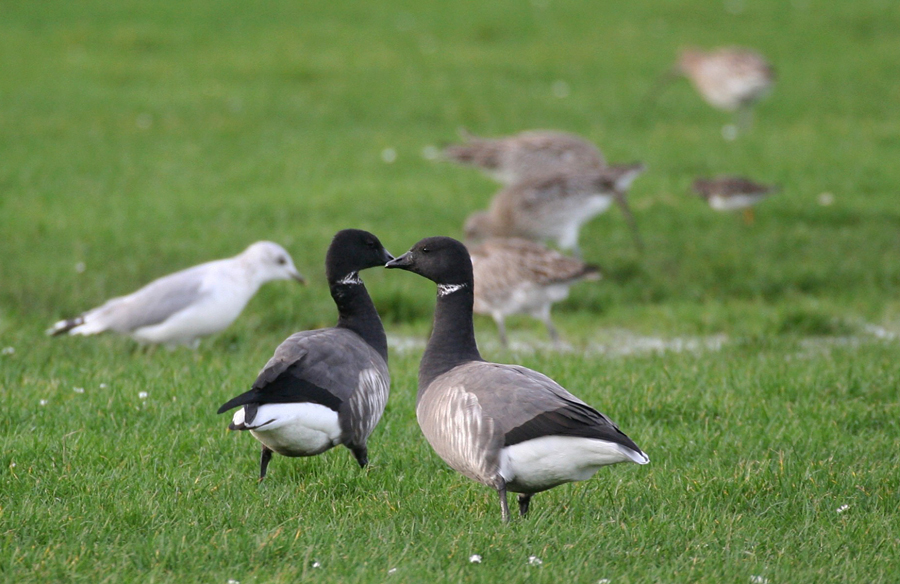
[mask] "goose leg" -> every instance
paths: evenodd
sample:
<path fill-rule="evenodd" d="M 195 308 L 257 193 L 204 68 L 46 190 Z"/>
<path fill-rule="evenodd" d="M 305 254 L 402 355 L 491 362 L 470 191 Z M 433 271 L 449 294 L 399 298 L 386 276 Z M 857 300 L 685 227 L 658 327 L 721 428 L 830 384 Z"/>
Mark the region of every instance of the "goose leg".
<path fill-rule="evenodd" d="M 525 517 L 529 509 L 530 501 L 533 494 L 519 494 L 518 497 L 519 510 L 522 517 Z"/>
<path fill-rule="evenodd" d="M 368 464 L 367 450 L 367 446 L 357 446 L 355 447 L 351 447 L 351 451 L 352 451 L 360 467 L 363 468 Z"/>
<path fill-rule="evenodd" d="M 265 478 L 267 470 L 268 465 L 272 456 L 273 451 L 264 445 L 262 447 L 260 462 L 260 475 L 258 480 L 261 481 Z"/>
<path fill-rule="evenodd" d="M 502 519 L 503 523 L 508 523 L 510 520 L 510 516 L 507 498 L 507 494 L 505 482 L 497 488 L 500 500 Z"/>

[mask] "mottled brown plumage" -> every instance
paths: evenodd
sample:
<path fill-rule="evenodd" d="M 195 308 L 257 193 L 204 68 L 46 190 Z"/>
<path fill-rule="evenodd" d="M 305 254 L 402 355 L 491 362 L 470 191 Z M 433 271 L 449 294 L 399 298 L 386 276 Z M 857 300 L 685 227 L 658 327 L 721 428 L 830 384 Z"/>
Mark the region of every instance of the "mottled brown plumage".
<path fill-rule="evenodd" d="M 501 190 L 494 198 L 488 210 L 470 215 L 465 224 L 466 237 L 469 241 L 478 242 L 490 237 L 517 237 L 537 241 L 554 241 L 562 250 L 572 250 L 579 256 L 578 237 L 581 227 L 592 218 L 603 212 L 614 202 L 618 203 L 630 225 L 638 248 L 642 247 L 635 223 L 624 194 L 635 178 L 644 171 L 644 165 L 638 164 L 611 166 L 588 172 L 570 173 L 564 172 L 529 178 Z"/>
<path fill-rule="evenodd" d="M 549 130 L 535 130 L 498 138 L 484 138 L 466 135 L 466 143 L 447 147 L 444 151 L 444 156 L 451 161 L 478 168 L 499 182 L 509 185 L 531 177 L 558 172 L 581 172 L 601 169 L 607 165 L 602 153 L 595 145 L 574 134 Z"/>
<path fill-rule="evenodd" d="M 703 99 L 712 106 L 728 111 L 733 111 L 750 106 L 770 92 L 775 80 L 774 69 L 764 57 L 754 50 L 738 47 L 723 47 L 707 51 L 691 48 L 682 49 L 677 65 L 677 70 L 689 79 Z"/>
<path fill-rule="evenodd" d="M 693 190 L 708 202 L 711 208 L 721 211 L 743 210 L 745 220 L 749 223 L 753 223 L 753 213 L 751 207 L 779 189 L 775 186 L 759 184 L 747 178 L 734 176 L 721 176 L 710 179 L 699 178 L 694 181 Z"/>
<path fill-rule="evenodd" d="M 514 314 L 528 314 L 544 323 L 553 341 L 558 342 L 559 336 L 551 320 L 550 312 L 553 303 L 563 300 L 568 296 L 570 285 L 583 280 L 597 280 L 601 277 L 598 269 L 577 259 L 565 256 L 538 243 L 516 238 L 491 238 L 480 244 L 469 248 L 474 270 L 474 311 L 479 314 L 489 315 L 496 321 L 502 345 L 507 346 L 504 317 Z"/>

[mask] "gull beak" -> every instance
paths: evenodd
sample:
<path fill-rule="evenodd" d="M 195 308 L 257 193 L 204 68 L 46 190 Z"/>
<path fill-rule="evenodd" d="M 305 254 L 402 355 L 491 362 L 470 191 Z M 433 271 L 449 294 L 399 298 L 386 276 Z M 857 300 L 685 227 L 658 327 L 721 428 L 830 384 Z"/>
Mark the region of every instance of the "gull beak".
<path fill-rule="evenodd" d="M 304 277 L 298 272 L 294 270 L 291 274 L 291 277 L 295 280 L 301 284 L 305 285 L 306 281 Z"/>

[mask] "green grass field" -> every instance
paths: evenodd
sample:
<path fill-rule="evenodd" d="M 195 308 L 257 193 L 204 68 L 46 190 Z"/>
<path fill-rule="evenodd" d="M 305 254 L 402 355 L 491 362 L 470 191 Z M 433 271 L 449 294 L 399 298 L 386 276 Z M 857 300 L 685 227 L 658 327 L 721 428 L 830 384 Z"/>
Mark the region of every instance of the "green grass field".
<path fill-rule="evenodd" d="M 900 7 L 884 0 L 582 3 L 576 0 L 350 3 L 286 2 L 28 2 L 13 0 L 0 7 L 0 350 L 0 580 L 7 582 L 521 582 L 890 583 L 900 581 L 900 164 Z M 370 229 L 397 255 L 428 234 L 459 236 L 465 215 L 485 206 L 498 186 L 473 171 L 426 159 L 422 150 L 456 140 L 459 127 L 490 136 L 550 127 L 576 132 L 596 142 L 612 162 L 645 161 L 650 171 L 635 182 L 630 199 L 648 248 L 639 256 L 617 210 L 597 218 L 581 234 L 585 257 L 603 267 L 605 280 L 579 285 L 553 314 L 572 351 L 549 352 L 541 325 L 521 318 L 508 323 L 518 351 L 499 351 L 493 323 L 480 317 L 475 324 L 485 357 L 540 369 L 610 416 L 649 454 L 652 463 L 604 468 L 594 479 L 537 495 L 529 518 L 502 525 L 494 493 L 446 468 L 419 434 L 414 413 L 417 365 L 433 308 L 433 284 L 408 274 L 371 270 L 363 274 L 392 339 L 392 397 L 370 444 L 370 467 L 361 472 L 345 448 L 310 459 L 273 458 L 267 481 L 257 485 L 258 445 L 250 436 L 229 434 L 215 408 L 249 386 L 278 343 L 295 330 L 328 326 L 336 319 L 323 274 L 324 252 L 333 233 L 344 226 Z M 229 330 L 191 350 L 145 350 L 118 336 L 49 339 L 47 326 L 180 268 L 237 253 L 259 238 L 285 244 L 311 285 L 268 284 Z M 684 81 L 670 88 L 651 111 L 639 107 L 644 95 L 683 44 L 756 46 L 775 63 L 780 83 L 758 109 L 751 133 L 728 143 L 720 135 L 730 117 L 705 105 Z M 752 227 L 735 215 L 715 213 L 687 192 L 695 175 L 738 172 L 783 188 L 759 207 Z"/>

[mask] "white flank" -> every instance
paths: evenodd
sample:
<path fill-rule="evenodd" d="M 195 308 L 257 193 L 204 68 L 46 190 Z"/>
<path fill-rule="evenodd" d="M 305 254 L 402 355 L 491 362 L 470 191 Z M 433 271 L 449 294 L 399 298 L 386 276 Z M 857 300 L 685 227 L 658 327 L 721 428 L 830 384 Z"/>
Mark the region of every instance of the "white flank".
<path fill-rule="evenodd" d="M 372 432 L 382 416 L 388 398 L 389 388 L 385 380 L 374 367 L 360 371 L 357 391 L 350 398 L 349 403 L 351 419 L 351 424 L 356 430 L 356 436 L 365 440 Z"/>
<path fill-rule="evenodd" d="M 624 462 L 649 463 L 649 457 L 616 443 L 591 438 L 562 436 L 546 436 L 503 448 L 500 453 L 500 473 L 512 491 L 537 492 L 565 483 L 589 479 L 603 466 Z"/>
<path fill-rule="evenodd" d="M 451 467 L 468 477 L 486 484 L 493 478 L 493 472 L 487 460 L 494 426 L 493 419 L 485 416 L 476 396 L 466 391 L 463 386 L 454 386 L 441 391 L 431 400 L 422 399 L 417 407 L 417 420 L 427 440 L 439 456 Z"/>
<path fill-rule="evenodd" d="M 283 404 L 267 404 L 259 406 L 256 416 L 248 428 L 253 436 L 272 450 L 286 456 L 311 456 L 325 451 L 338 444 L 340 440 L 341 431 L 337 412 L 320 404 L 308 403 L 287 403 Z M 233 419 L 238 424 L 238 412 Z M 242 413 L 240 422 L 244 422 Z"/>
<path fill-rule="evenodd" d="M 716 195 L 712 195 L 709 200 L 710 207 L 716 210 L 725 211 L 737 210 L 746 208 L 758 203 L 761 199 L 765 198 L 765 195 L 737 195 L 729 197 L 723 197 Z"/>
<path fill-rule="evenodd" d="M 438 284 L 437 288 L 438 292 L 438 296 L 442 297 L 448 295 L 466 287 L 466 284 Z"/>

